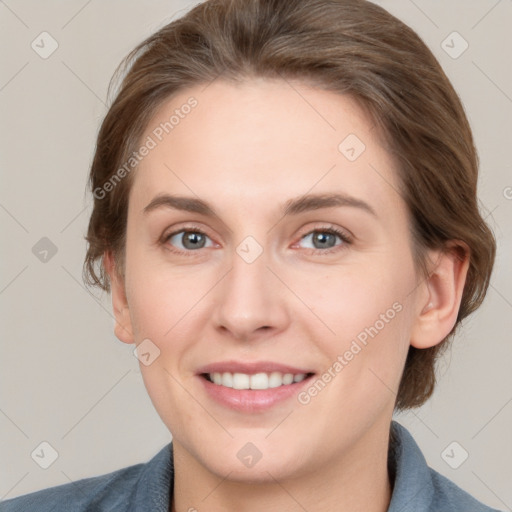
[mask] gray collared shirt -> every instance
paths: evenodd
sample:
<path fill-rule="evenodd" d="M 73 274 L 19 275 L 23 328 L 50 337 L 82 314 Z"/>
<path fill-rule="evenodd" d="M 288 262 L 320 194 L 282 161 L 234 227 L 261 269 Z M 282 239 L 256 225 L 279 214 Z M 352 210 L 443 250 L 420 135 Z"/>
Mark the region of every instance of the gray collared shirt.
<path fill-rule="evenodd" d="M 172 444 L 170 442 L 148 462 L 131 466 L 100 476 L 88 478 L 38 491 L 8 500 L 0 501 L 0 512 L 23 512 L 27 511 L 48 512 L 90 512 L 94 511 L 161 512 L 168 512 L 173 489 L 173 478 L 174 474 Z M 479 502 L 448 479 L 428 466 L 420 449 L 408 431 L 393 420 L 391 426 L 394 441 L 390 445 L 388 465 L 394 475 L 394 486 L 388 512 L 500 512 Z"/>

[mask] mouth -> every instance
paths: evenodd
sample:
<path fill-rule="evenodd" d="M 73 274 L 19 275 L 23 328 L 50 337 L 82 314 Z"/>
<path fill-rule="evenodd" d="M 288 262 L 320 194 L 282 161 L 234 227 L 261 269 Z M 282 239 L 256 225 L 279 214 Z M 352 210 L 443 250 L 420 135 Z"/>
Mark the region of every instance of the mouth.
<path fill-rule="evenodd" d="M 302 382 L 315 374 L 311 372 L 305 373 L 284 373 L 276 371 L 270 373 L 262 372 L 253 374 L 243 373 L 222 372 L 202 373 L 200 376 L 212 383 L 216 385 L 238 390 L 265 390 Z"/>
<path fill-rule="evenodd" d="M 227 361 L 208 365 L 199 369 L 197 375 L 207 396 L 220 405 L 239 412 L 250 413 L 262 412 L 270 409 L 274 406 L 296 397 L 300 390 L 309 384 L 312 378 L 316 373 L 306 368 L 302 368 L 271 362 L 256 362 L 250 363 L 238 361 Z"/>

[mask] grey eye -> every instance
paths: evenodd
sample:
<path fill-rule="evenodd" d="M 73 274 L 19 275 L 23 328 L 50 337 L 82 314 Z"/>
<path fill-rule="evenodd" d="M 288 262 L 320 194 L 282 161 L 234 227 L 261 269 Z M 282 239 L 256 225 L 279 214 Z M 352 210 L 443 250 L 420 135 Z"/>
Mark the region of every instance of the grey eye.
<path fill-rule="evenodd" d="M 191 231 L 183 230 L 169 236 L 168 241 L 173 245 L 178 247 L 178 249 L 193 250 L 204 248 L 208 237 L 204 233 L 197 231 Z M 181 247 L 178 245 L 181 244 Z"/>
<path fill-rule="evenodd" d="M 318 230 L 310 233 L 301 238 L 302 241 L 311 237 L 313 247 L 308 247 L 314 249 L 328 249 L 332 248 L 336 246 L 336 237 L 343 241 L 339 235 L 335 233 L 328 231 Z"/>

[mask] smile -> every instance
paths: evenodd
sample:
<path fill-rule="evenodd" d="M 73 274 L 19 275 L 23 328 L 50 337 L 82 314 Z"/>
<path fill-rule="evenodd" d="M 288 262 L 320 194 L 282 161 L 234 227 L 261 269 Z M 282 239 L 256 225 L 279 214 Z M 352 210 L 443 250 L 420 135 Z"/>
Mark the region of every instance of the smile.
<path fill-rule="evenodd" d="M 299 383 L 312 374 L 299 373 L 295 374 L 291 373 L 284 373 L 275 371 L 268 373 L 263 372 L 254 374 L 223 372 L 217 372 L 201 374 L 208 380 L 217 385 L 238 390 L 263 390 L 280 387 L 285 385 L 289 385 L 293 383 Z"/>
<path fill-rule="evenodd" d="M 311 372 L 312 368 L 289 365 L 271 361 L 262 361 L 254 362 L 232 360 L 212 363 L 197 369 L 196 375 L 203 390 L 209 399 L 225 408 L 242 413 L 261 413 L 271 410 L 280 403 L 286 403 L 295 398 L 310 382 L 315 373 Z"/>

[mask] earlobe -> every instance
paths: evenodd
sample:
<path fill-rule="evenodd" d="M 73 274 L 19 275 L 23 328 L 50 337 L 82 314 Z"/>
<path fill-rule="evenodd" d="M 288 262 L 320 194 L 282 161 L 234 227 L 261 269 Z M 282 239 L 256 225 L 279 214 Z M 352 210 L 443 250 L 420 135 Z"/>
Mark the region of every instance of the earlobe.
<path fill-rule="evenodd" d="M 113 256 L 111 252 L 107 250 L 103 257 L 103 261 L 104 267 L 108 274 L 110 279 L 112 302 L 115 320 L 114 334 L 122 342 L 130 344 L 135 343 L 133 335 L 131 319 L 126 294 L 125 287 L 123 281 L 116 270 Z"/>
<path fill-rule="evenodd" d="M 436 251 L 433 257 L 434 263 L 428 277 L 422 284 L 423 292 L 421 300 L 418 305 L 418 313 L 413 328 L 411 338 L 411 345 L 420 349 L 428 348 L 436 345 L 443 341 L 453 328 L 457 319 L 469 265 L 469 248 L 461 241 L 442 250 Z"/>

